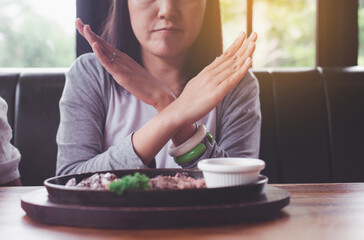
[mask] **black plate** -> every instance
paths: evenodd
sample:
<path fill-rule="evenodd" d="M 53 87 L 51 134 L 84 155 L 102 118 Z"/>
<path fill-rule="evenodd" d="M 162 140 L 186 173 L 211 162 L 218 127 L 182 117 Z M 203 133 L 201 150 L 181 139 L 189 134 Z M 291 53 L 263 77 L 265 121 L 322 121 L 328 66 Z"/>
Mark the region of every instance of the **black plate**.
<path fill-rule="evenodd" d="M 47 189 L 50 200 L 56 203 L 103 206 L 137 206 L 141 207 L 164 206 L 182 206 L 235 203 L 239 202 L 250 201 L 255 198 L 259 198 L 263 192 L 265 186 L 268 181 L 267 177 L 261 175 L 256 183 L 253 184 L 219 188 L 192 189 L 174 190 L 127 190 L 120 197 L 111 191 L 103 190 L 94 190 L 71 187 L 64 186 L 69 179 L 76 178 L 77 183 L 96 173 L 86 173 L 84 174 L 70 175 L 50 178 L 45 180 L 44 184 Z M 173 176 L 178 172 L 187 172 L 192 178 L 203 178 L 202 171 L 195 169 L 136 169 L 132 170 L 125 170 L 96 172 L 101 173 L 112 172 L 120 178 L 126 175 L 138 172 L 146 174 L 150 178 L 160 175 L 169 176 Z"/>

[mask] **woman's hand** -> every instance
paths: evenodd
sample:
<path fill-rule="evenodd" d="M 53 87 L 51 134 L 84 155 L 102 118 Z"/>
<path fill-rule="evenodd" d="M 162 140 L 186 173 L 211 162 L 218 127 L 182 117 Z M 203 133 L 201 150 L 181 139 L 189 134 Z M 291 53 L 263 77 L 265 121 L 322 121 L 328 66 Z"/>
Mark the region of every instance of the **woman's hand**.
<path fill-rule="evenodd" d="M 140 100 L 155 107 L 158 112 L 162 111 L 167 106 L 176 99 L 172 91 L 164 84 L 153 76 L 127 55 L 121 52 L 113 46 L 106 42 L 105 40 L 93 33 L 88 25 L 84 25 L 80 19 L 76 19 L 76 27 L 80 33 L 88 42 L 91 46 L 96 56 L 105 68 L 114 78 L 116 82 L 127 90 Z M 181 144 L 193 134 L 195 130 L 195 124 L 189 124 L 182 127 L 172 138 L 175 145 Z"/>
<path fill-rule="evenodd" d="M 199 120 L 212 110 L 245 75 L 248 71 L 251 64 L 251 57 L 255 49 L 255 43 L 257 36 L 254 32 L 246 41 L 246 36 L 243 32 L 225 53 L 217 58 L 194 78 L 189 81 L 182 92 L 179 97 L 158 114 L 149 121 L 133 135 L 134 149 L 141 159 L 147 163 L 153 158 L 168 141 L 172 137 L 178 135 L 178 131 L 185 126 L 191 126 L 191 124 Z"/>
<path fill-rule="evenodd" d="M 227 94 L 245 75 L 248 71 L 252 62 L 251 58 L 255 48 L 255 42 L 257 38 L 256 33 L 253 33 L 246 41 L 246 35 L 242 32 L 232 45 L 221 56 L 217 58 L 209 65 L 204 69 L 195 77 L 188 82 L 181 94 L 168 108 L 175 113 L 176 119 L 180 119 L 183 125 L 198 121 L 214 108 Z"/>
<path fill-rule="evenodd" d="M 76 19 L 76 26 L 81 35 L 85 37 L 85 38 L 91 46 L 96 56 L 105 68 L 113 77 L 117 83 L 131 93 L 140 100 L 155 107 L 157 111 L 160 111 L 176 99 L 175 94 L 164 84 L 153 76 L 131 58 L 127 55 L 123 53 L 94 33 L 92 31 L 88 25 L 84 25 L 80 19 Z"/>

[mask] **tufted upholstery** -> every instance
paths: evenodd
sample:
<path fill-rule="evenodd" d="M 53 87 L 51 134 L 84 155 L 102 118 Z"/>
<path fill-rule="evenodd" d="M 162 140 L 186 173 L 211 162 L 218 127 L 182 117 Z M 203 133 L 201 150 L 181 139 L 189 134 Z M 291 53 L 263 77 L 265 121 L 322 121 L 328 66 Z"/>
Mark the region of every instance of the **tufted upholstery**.
<path fill-rule="evenodd" d="M 267 166 L 263 173 L 270 177 L 270 183 L 331 182 L 364 181 L 363 171 L 364 167 L 364 67 L 349 67 L 345 68 L 289 69 L 257 70 L 253 71 L 259 80 L 262 115 L 262 130 L 260 158 L 266 161 Z M 57 149 L 55 139 L 59 121 L 59 113 L 58 102 L 64 86 L 64 69 L 57 70 L 45 69 L 30 70 L 27 69 L 0 71 L 0 96 L 6 100 L 9 106 L 8 117 L 14 134 L 13 143 L 21 151 L 22 159 L 19 167 L 24 185 L 41 185 L 43 180 L 55 175 L 56 153 Z"/>

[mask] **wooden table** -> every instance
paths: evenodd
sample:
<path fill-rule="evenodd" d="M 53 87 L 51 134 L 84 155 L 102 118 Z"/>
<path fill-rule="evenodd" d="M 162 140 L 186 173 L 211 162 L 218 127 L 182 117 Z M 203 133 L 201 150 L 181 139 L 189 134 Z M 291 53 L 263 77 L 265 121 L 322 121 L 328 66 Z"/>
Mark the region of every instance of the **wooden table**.
<path fill-rule="evenodd" d="M 272 185 L 289 191 L 291 195 L 291 204 L 284 208 L 280 217 L 272 221 L 250 224 L 242 224 L 222 227 L 154 230 L 106 230 L 43 225 L 33 221 L 25 214 L 20 205 L 20 198 L 22 194 L 42 188 L 40 187 L 0 187 L 0 239 L 59 239 L 63 240 L 82 239 L 204 239 L 212 240 L 217 239 L 227 240 L 232 239 L 303 239 L 307 240 L 318 239 L 364 239 L 364 183 L 349 183 L 347 184 L 298 184 Z"/>

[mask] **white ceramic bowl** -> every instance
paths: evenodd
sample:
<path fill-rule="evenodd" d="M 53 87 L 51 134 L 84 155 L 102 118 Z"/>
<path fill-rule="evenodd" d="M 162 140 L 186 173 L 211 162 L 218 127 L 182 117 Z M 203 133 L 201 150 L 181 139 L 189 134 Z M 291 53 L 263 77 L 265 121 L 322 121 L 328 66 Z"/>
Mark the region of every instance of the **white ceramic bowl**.
<path fill-rule="evenodd" d="M 247 158 L 214 158 L 210 159 L 201 160 L 198 164 L 198 168 L 202 171 L 208 188 L 224 187 L 255 183 L 259 177 L 260 171 L 264 169 L 265 165 L 265 162 L 259 159 Z"/>

